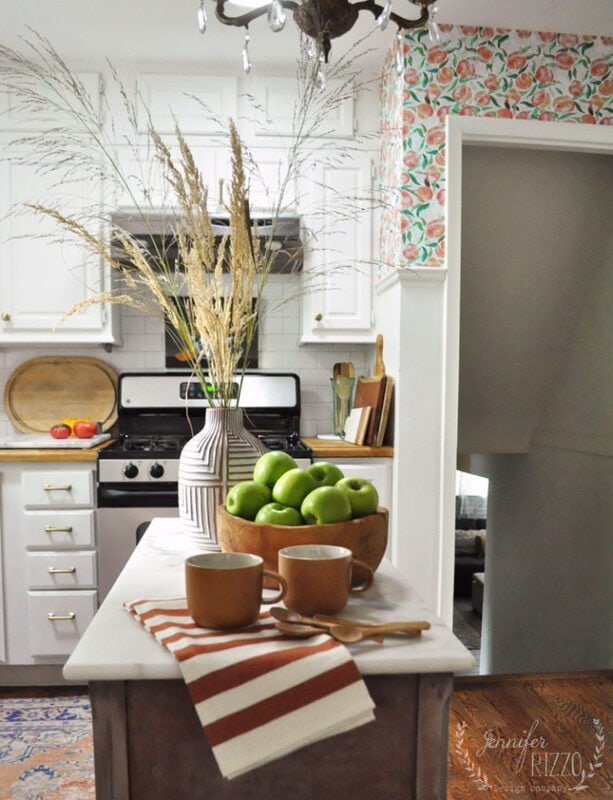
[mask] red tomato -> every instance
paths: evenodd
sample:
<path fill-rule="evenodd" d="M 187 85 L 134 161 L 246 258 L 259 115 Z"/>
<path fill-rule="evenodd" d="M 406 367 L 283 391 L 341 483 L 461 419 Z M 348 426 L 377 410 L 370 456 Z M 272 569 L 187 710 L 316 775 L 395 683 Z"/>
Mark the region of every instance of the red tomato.
<path fill-rule="evenodd" d="M 71 428 L 67 425 L 62 423 L 54 425 L 50 428 L 50 433 L 53 438 L 60 439 L 64 439 L 70 437 L 71 433 Z"/>
<path fill-rule="evenodd" d="M 97 426 L 95 422 L 90 421 L 78 420 L 74 425 L 74 432 L 77 437 L 82 439 L 91 438 L 96 434 L 97 430 Z"/>

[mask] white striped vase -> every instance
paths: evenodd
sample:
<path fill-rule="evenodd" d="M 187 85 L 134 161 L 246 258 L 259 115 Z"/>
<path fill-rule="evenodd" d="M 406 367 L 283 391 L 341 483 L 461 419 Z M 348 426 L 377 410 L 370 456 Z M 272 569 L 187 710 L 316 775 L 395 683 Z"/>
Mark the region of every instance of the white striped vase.
<path fill-rule="evenodd" d="M 185 444 L 180 456 L 178 478 L 178 494 L 179 514 L 185 529 L 196 545 L 206 550 L 219 551 L 216 528 L 216 507 L 225 501 L 228 489 L 234 484 L 252 479 L 254 465 L 260 456 L 267 448 L 243 426 L 243 410 L 239 408 L 209 408 L 206 412 L 204 428 Z"/>

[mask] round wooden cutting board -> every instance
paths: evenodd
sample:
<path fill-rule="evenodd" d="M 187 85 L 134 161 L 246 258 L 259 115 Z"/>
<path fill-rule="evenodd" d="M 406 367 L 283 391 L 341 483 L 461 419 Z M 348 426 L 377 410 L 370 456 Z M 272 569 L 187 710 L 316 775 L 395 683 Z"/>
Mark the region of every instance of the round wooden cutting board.
<path fill-rule="evenodd" d="M 18 430 L 25 433 L 47 433 L 50 427 L 65 418 L 85 418 L 101 423 L 104 431 L 108 431 L 117 420 L 117 374 L 109 365 L 95 358 L 76 356 L 44 356 L 28 360 L 19 366 L 8 379 L 4 393 L 4 405 L 7 415 Z"/>

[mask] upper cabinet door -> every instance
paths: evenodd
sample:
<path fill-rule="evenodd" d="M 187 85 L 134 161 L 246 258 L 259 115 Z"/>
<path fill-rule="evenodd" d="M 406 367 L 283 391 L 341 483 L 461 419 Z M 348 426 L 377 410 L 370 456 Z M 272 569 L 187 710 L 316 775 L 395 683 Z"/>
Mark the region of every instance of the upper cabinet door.
<path fill-rule="evenodd" d="M 84 301 L 96 293 L 109 290 L 109 274 L 97 256 L 93 256 L 49 217 L 32 212 L 24 204 L 35 202 L 52 206 L 59 204 L 66 214 L 76 214 L 78 219 L 94 213 L 91 182 L 87 179 L 54 185 L 51 177 L 38 174 L 34 167 L 7 161 L 0 164 L 0 343 L 37 342 L 48 344 L 66 342 L 116 342 L 110 310 L 107 305 L 94 304 L 58 325 L 60 318 L 74 305 Z"/>
<path fill-rule="evenodd" d="M 58 107 L 55 112 L 53 110 L 57 103 L 55 96 L 51 89 L 47 89 L 43 86 L 41 90 L 49 99 L 49 106 L 45 111 L 33 109 L 26 112 L 21 110 L 13 97 L 7 93 L 0 91 L 0 130 L 9 132 L 16 131 L 32 131 L 49 129 L 50 127 L 59 126 L 69 128 L 77 132 L 82 129 L 81 124 L 74 119 L 70 114 Z M 100 119 L 101 98 L 100 74 L 95 72 L 77 72 L 76 76 L 88 96 L 95 115 Z"/>
<path fill-rule="evenodd" d="M 246 116 L 255 118 L 254 130 L 255 136 L 286 136 L 295 133 L 294 111 L 296 103 L 297 83 L 295 78 L 282 78 L 266 77 L 258 80 L 255 84 L 253 94 L 257 107 L 257 111 L 245 109 Z M 343 98 L 335 107 L 327 111 L 316 131 L 312 135 L 324 138 L 354 138 L 354 124 L 355 104 L 353 95 Z M 330 81 L 328 92 L 332 90 L 335 81 Z"/>
<path fill-rule="evenodd" d="M 153 126 L 161 134 L 174 134 L 177 123 L 184 135 L 211 135 L 226 131 L 229 117 L 236 120 L 237 114 L 237 80 L 231 77 L 207 77 L 203 75 L 185 75 L 141 73 L 137 79 L 137 91 L 149 112 Z M 139 113 L 138 124 L 139 132 L 146 133 L 149 120 L 142 103 L 137 103 Z"/>
<path fill-rule="evenodd" d="M 324 166 L 314 171 L 310 190 L 302 199 L 307 238 L 302 303 L 302 343 L 329 342 L 374 342 L 372 311 L 373 215 L 371 194 L 372 176 L 372 159 L 364 155 L 361 160 L 344 165 Z"/>

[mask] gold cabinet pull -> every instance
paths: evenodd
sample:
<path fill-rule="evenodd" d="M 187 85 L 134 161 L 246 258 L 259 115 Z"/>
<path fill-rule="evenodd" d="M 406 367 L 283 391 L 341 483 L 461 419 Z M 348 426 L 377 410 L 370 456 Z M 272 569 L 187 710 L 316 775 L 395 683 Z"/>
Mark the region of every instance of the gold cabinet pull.
<path fill-rule="evenodd" d="M 76 612 L 70 612 L 67 614 L 61 615 L 63 614 L 55 614 L 52 612 L 48 612 L 48 621 L 61 621 L 66 620 L 70 621 L 76 619 Z"/>
<path fill-rule="evenodd" d="M 51 566 L 48 569 L 48 573 L 52 575 L 57 574 L 72 574 L 76 572 L 76 567 L 58 568 Z"/>
<path fill-rule="evenodd" d="M 56 491 L 72 491 L 72 484 L 63 485 L 43 484 L 43 490 L 47 492 Z"/>
<path fill-rule="evenodd" d="M 321 313 L 319 313 L 314 316 L 315 321 L 320 322 L 323 320 L 323 314 Z"/>
<path fill-rule="evenodd" d="M 2 312 L 0 315 L 0 319 L 4 322 L 6 322 L 10 321 L 11 317 L 10 313 L 6 312 Z"/>
<path fill-rule="evenodd" d="M 62 527 L 58 527 L 50 525 L 44 525 L 44 532 L 49 533 L 62 532 L 66 532 L 70 533 L 74 530 L 72 526 Z"/>

